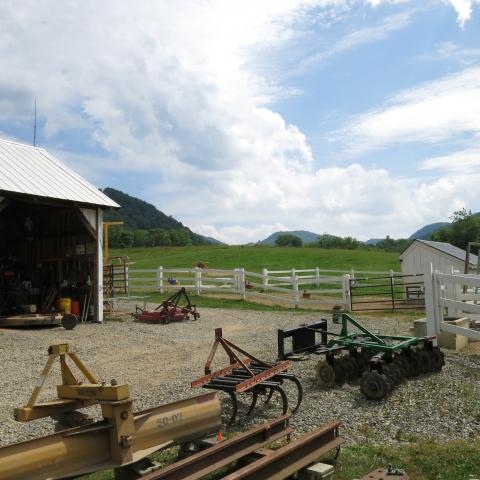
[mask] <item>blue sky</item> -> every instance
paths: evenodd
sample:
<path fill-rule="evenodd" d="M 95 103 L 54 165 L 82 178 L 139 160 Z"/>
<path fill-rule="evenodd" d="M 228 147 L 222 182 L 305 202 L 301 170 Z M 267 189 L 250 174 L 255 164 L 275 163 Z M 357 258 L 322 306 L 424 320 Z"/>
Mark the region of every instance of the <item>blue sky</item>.
<path fill-rule="evenodd" d="M 113 186 L 152 203 L 199 232 L 233 244 L 260 240 L 276 230 L 303 229 L 361 238 L 408 236 L 426 223 L 447 220 L 452 211 L 465 207 L 479 212 L 480 150 L 480 0 L 187 0 L 137 1 L 134 8 L 125 0 L 70 2 L 1 0 L 0 9 L 0 137 L 31 143 L 33 100 L 38 98 L 38 142 L 100 187 Z"/>

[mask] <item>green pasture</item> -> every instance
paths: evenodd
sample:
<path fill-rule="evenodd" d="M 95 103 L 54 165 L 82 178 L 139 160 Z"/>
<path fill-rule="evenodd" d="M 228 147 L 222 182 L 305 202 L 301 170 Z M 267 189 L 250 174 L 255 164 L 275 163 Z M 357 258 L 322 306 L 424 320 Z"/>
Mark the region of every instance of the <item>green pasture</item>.
<path fill-rule="evenodd" d="M 306 269 L 318 267 L 321 269 L 358 270 L 377 271 L 400 270 L 400 263 L 398 259 L 398 253 L 380 251 L 307 248 L 277 247 L 261 246 L 213 246 L 159 247 L 116 249 L 110 249 L 110 256 L 127 256 L 134 262 L 133 269 L 141 269 L 156 268 L 160 266 L 167 268 L 187 268 L 198 262 L 208 262 L 208 267 L 214 269 L 223 269 L 244 268 L 248 271 L 259 272 L 264 268 L 271 270 Z"/>

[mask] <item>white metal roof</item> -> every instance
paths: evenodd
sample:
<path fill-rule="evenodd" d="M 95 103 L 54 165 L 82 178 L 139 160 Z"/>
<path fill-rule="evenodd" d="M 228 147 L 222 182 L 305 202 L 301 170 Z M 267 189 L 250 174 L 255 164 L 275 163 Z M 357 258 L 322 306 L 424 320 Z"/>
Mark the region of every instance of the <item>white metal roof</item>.
<path fill-rule="evenodd" d="M 410 248 L 417 242 L 421 244 L 426 245 L 438 251 L 442 252 L 463 262 L 465 262 L 466 256 L 466 251 L 453 245 L 449 243 L 432 241 L 420 239 L 416 239 L 400 256 L 400 258 L 404 258 L 406 253 L 411 250 Z M 471 254 L 468 262 L 472 265 L 477 265 L 478 260 L 476 255 Z"/>
<path fill-rule="evenodd" d="M 0 192 L 10 192 L 93 205 L 105 207 L 119 207 L 119 205 L 57 159 L 41 148 L 26 145 L 0 139 Z"/>

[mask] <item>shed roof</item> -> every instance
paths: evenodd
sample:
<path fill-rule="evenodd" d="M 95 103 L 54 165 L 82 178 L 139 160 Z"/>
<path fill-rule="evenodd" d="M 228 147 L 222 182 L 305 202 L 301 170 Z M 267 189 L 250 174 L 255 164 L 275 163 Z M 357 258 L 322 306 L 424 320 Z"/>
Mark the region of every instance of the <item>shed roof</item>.
<path fill-rule="evenodd" d="M 432 241 L 428 240 L 417 239 L 401 254 L 400 258 L 403 258 L 405 255 L 416 242 L 426 245 L 434 249 L 464 262 L 466 257 L 466 251 L 453 245 L 449 243 Z M 478 260 L 476 255 L 470 254 L 469 264 L 476 266 Z"/>
<path fill-rule="evenodd" d="M 86 204 L 91 204 L 96 206 L 117 208 L 119 205 L 99 190 L 42 148 L 35 147 L 14 142 L 0 139 L 0 195 L 9 193 L 8 192 Z"/>

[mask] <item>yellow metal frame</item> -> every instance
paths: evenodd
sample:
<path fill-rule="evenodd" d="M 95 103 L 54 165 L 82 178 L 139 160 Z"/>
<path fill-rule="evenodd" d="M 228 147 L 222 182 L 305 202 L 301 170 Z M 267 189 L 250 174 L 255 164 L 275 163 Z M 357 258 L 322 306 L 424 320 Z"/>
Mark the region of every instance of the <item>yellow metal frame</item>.
<path fill-rule="evenodd" d="M 14 416 L 17 421 L 24 422 L 71 411 L 105 401 L 114 402 L 130 400 L 130 394 L 128 385 L 109 385 L 100 383 L 87 367 L 72 350 L 69 343 L 50 345 L 48 350 L 49 356 L 45 366 L 28 401 L 26 406 L 14 409 Z M 41 403 L 37 402 L 38 398 L 57 358 L 60 362 L 62 385 L 57 386 L 57 399 Z M 78 380 L 67 363 L 66 358 L 70 358 L 89 383 L 84 383 Z"/>

